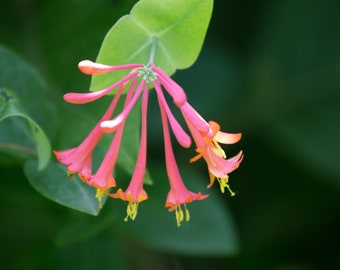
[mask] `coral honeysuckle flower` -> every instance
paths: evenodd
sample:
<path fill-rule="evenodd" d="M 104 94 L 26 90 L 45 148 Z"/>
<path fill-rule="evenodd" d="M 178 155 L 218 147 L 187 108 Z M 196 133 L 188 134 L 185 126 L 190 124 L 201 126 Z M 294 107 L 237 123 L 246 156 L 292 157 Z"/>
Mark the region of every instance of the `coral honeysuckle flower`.
<path fill-rule="evenodd" d="M 241 150 L 238 154 L 231 158 L 227 159 L 220 157 L 214 153 L 211 153 L 215 149 L 208 148 L 208 153 L 204 154 L 203 157 L 207 163 L 209 171 L 210 179 L 210 183 L 208 186 L 208 188 L 212 186 L 216 178 L 220 185 L 220 189 L 223 194 L 226 187 L 232 196 L 236 195 L 230 188 L 228 182 L 229 178 L 228 174 L 238 168 L 243 159 L 243 153 Z"/>
<path fill-rule="evenodd" d="M 232 158 L 226 159 L 226 154 L 219 144 L 219 143 L 228 144 L 233 144 L 237 142 L 241 139 L 241 133 L 237 133 L 233 134 L 220 131 L 220 127 L 216 122 L 212 121 L 207 122 L 186 102 L 181 108 L 184 117 L 190 131 L 196 144 L 196 150 L 198 154 L 189 161 L 194 162 L 201 158 L 203 158 L 206 162 L 208 167 L 210 178 L 210 183 L 208 186 L 209 189 L 213 184 L 216 178 L 220 185 L 221 192 L 224 193 L 226 187 L 229 191 L 233 197 L 235 194 L 230 188 L 228 184 L 228 174 L 238 168 L 243 159 L 243 152 L 241 151 Z"/>
<path fill-rule="evenodd" d="M 118 156 L 118 154 L 124 129 L 124 121 L 117 127 L 115 135 L 107 152 L 96 173 L 87 178 L 79 172 L 78 176 L 85 182 L 94 187 L 97 188 L 96 197 L 99 202 L 101 208 L 101 202 L 104 195 L 108 193 L 108 189 L 116 186 L 116 182 L 112 174 L 114 170 Z M 136 78 L 132 83 L 127 93 L 124 106 L 124 110 L 130 105 L 135 88 L 138 81 Z M 107 120 L 105 119 L 99 124 L 104 123 L 102 122 Z M 101 126 L 101 132 L 103 129 Z M 142 87 L 139 86 L 138 89 Z"/>
<path fill-rule="evenodd" d="M 147 194 L 143 188 L 144 177 L 146 170 L 147 146 L 147 117 L 148 95 L 148 90 L 147 87 L 144 91 L 142 99 L 142 118 L 141 139 L 139 151 L 134 172 L 132 178 L 128 187 L 124 192 L 120 188 L 116 193 L 108 195 L 114 198 L 119 198 L 125 201 L 128 201 L 126 221 L 130 218 L 130 219 L 134 220 L 137 214 L 139 202 L 146 200 L 148 198 Z"/>
<path fill-rule="evenodd" d="M 170 185 L 170 190 L 166 200 L 165 207 L 169 207 L 169 211 L 175 211 L 176 215 L 177 225 L 179 227 L 185 216 L 186 221 L 189 221 L 190 217 L 186 204 L 196 200 L 202 200 L 209 196 L 207 195 L 202 195 L 200 192 L 196 194 L 188 190 L 185 186 L 181 178 L 174 155 L 172 147 L 166 112 L 161 100 L 159 98 L 159 104 L 160 108 L 163 127 L 164 139 L 166 166 L 168 176 Z M 185 215 L 184 214 L 181 205 L 184 205 Z"/>
<path fill-rule="evenodd" d="M 169 211 L 175 211 L 177 224 L 179 227 L 184 219 L 189 220 L 190 216 L 186 204 L 198 200 L 204 200 L 208 195 L 204 195 L 200 192 L 195 193 L 187 189 L 181 178 L 172 147 L 169 125 L 178 143 L 186 149 L 191 145 L 192 138 L 196 145 L 197 156 L 189 160 L 192 162 L 202 158 L 207 162 L 210 178 L 209 188 L 216 179 L 220 182 L 222 192 L 226 186 L 229 190 L 228 179 L 228 174 L 238 167 L 243 157 L 242 151 L 234 157 L 227 159 L 225 153 L 218 143 L 226 144 L 235 143 L 241 138 L 241 134 L 232 134 L 221 132 L 217 123 L 213 122 L 206 122 L 187 101 L 187 96 L 183 89 L 160 68 L 155 66 L 150 58 L 150 63 L 146 65 L 138 64 L 129 64 L 117 66 L 112 66 L 96 63 L 89 60 L 81 61 L 78 66 L 82 72 L 89 75 L 106 73 L 126 69 L 130 71 L 127 75 L 112 85 L 96 92 L 84 93 L 69 93 L 64 95 L 65 101 L 75 104 L 82 104 L 94 101 L 111 92 L 116 91 L 112 101 L 105 114 L 84 141 L 77 147 L 62 151 L 53 151 L 57 159 L 66 166 L 70 176 L 76 172 L 84 182 L 96 189 L 96 197 L 100 203 L 104 195 L 128 201 L 127 214 L 125 221 L 136 218 L 139 203 L 149 198 L 143 186 L 146 169 L 147 143 L 147 120 L 148 90 L 154 88 L 156 93 L 160 109 L 163 129 L 166 167 L 170 188 L 165 204 Z M 128 186 L 124 192 L 120 187 L 115 193 L 110 193 L 109 189 L 116 187 L 117 183 L 113 175 L 119 151 L 125 124 L 132 109 L 140 98 L 142 99 L 141 118 L 141 134 L 139 150 L 135 168 Z M 92 153 L 104 133 L 114 133 L 111 145 L 96 172 L 92 173 Z M 164 95 L 164 90 L 169 94 L 175 104 L 181 111 L 188 127 L 191 136 L 184 130 L 172 113 Z M 124 90 L 128 87 L 124 105 L 121 112 L 113 116 L 116 106 Z"/>
<path fill-rule="evenodd" d="M 100 140 L 103 134 L 101 130 L 100 123 L 110 118 L 114 111 L 122 92 L 124 88 L 120 88 L 116 94 L 109 107 L 101 119 L 98 123 L 86 138 L 79 146 L 74 148 L 61 151 L 53 151 L 58 161 L 67 166 L 69 177 L 76 173 L 79 173 L 82 179 L 86 182 L 91 177 L 92 173 L 92 153 L 96 146 Z"/>
<path fill-rule="evenodd" d="M 202 156 L 207 163 L 209 171 L 210 177 L 210 183 L 207 187 L 211 187 L 213 184 L 216 177 L 220 185 L 221 192 L 224 193 L 225 187 L 229 190 L 232 196 L 236 195 L 230 188 L 228 184 L 228 174 L 238 168 L 243 159 L 243 152 L 241 151 L 236 155 L 228 159 L 224 151 L 218 143 L 227 144 L 233 144 L 238 142 L 241 138 L 241 133 L 228 133 L 220 131 L 220 127 L 217 123 L 213 121 L 209 121 L 209 125 L 211 128 L 214 134 L 212 138 L 204 138 L 207 144 L 206 153 L 201 153 L 197 156 L 203 155 Z M 198 153 L 201 150 L 197 149 Z"/>

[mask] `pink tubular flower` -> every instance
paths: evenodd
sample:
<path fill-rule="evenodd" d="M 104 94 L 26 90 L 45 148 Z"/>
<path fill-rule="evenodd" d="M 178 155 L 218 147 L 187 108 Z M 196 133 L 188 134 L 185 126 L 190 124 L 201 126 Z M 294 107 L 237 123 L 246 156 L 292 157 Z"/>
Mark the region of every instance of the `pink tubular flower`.
<path fill-rule="evenodd" d="M 148 197 L 143 187 L 144 178 L 146 169 L 147 143 L 147 116 L 148 94 L 148 90 L 147 85 L 144 89 L 142 100 L 142 118 L 141 139 L 138 157 L 136 163 L 135 169 L 132 178 L 128 187 L 124 193 L 121 188 L 114 194 L 108 194 L 114 198 L 119 198 L 125 201 L 129 202 L 127 209 L 127 215 L 125 219 L 126 222 L 130 216 L 130 219 L 134 220 L 137 214 L 139 202 L 146 200 Z"/>
<path fill-rule="evenodd" d="M 196 144 L 196 150 L 198 154 L 189 161 L 192 162 L 196 161 L 202 157 L 206 161 L 210 177 L 210 183 L 208 186 L 209 189 L 213 184 L 216 178 L 220 185 L 221 192 L 224 193 L 226 187 L 232 196 L 236 195 L 230 188 L 228 184 L 229 177 L 228 174 L 238 168 L 243 159 L 243 152 L 241 151 L 234 157 L 226 159 L 226 154 L 219 144 L 219 143 L 228 144 L 233 144 L 237 142 L 241 139 L 241 133 L 234 134 L 222 132 L 220 130 L 220 126 L 215 122 L 211 120 L 208 124 L 189 104 L 185 104 L 185 109 L 182 108 L 182 113 Z"/>
<path fill-rule="evenodd" d="M 173 99 L 174 103 L 178 106 L 181 106 L 187 99 L 186 95 L 183 89 L 174 81 L 161 69 L 157 67 L 152 63 L 150 63 L 150 65 L 153 71 L 156 74 L 159 81 L 170 95 Z"/>
<path fill-rule="evenodd" d="M 202 195 L 200 192 L 196 194 L 188 190 L 185 186 L 181 178 L 175 159 L 171 143 L 170 135 L 168 125 L 167 118 L 164 107 L 161 101 L 159 99 L 159 104 L 160 108 L 163 127 L 164 138 L 165 152 L 167 173 L 169 178 L 170 188 L 165 205 L 165 207 L 169 207 L 169 211 L 175 210 L 176 214 L 177 226 L 179 227 L 184 219 L 184 215 L 181 206 L 183 203 L 185 210 L 185 215 L 186 221 L 189 221 L 190 217 L 186 204 L 196 200 L 202 200 L 209 196 L 207 195 Z"/>
<path fill-rule="evenodd" d="M 96 74 L 101 74 L 116 70 L 129 69 L 131 69 L 143 67 L 143 65 L 141 64 L 129 64 L 118 66 L 110 66 L 97 63 L 93 62 L 89 60 L 82 60 L 78 65 L 79 70 L 85 74 L 89 75 Z"/>
<path fill-rule="evenodd" d="M 75 173 L 79 173 L 82 179 L 86 182 L 91 177 L 92 173 L 92 153 L 101 138 L 103 133 L 101 131 L 100 123 L 110 118 L 114 111 L 123 90 L 123 87 L 121 87 L 116 94 L 109 107 L 99 122 L 94 128 L 91 132 L 81 144 L 77 147 L 71 149 L 60 151 L 53 151 L 58 161 L 65 165 L 67 165 L 67 169 L 69 173 L 69 176 L 71 176 Z"/>
<path fill-rule="evenodd" d="M 144 82 L 142 79 L 142 81 L 139 85 L 130 102 L 128 102 L 121 113 L 113 119 L 112 120 L 108 120 L 101 122 L 101 127 L 103 132 L 109 133 L 114 132 L 120 125 L 124 123 L 126 119 L 142 92 L 144 86 Z M 135 78 L 133 84 L 133 89 L 138 80 L 138 78 Z"/>
<path fill-rule="evenodd" d="M 156 81 L 153 83 L 158 97 L 159 103 L 161 108 L 163 108 L 170 123 L 170 125 L 173 131 L 176 138 L 180 145 L 186 148 L 190 147 L 191 143 L 191 139 L 190 138 L 180 125 L 171 112 L 169 107 L 166 101 L 161 88 L 158 82 Z"/>
<path fill-rule="evenodd" d="M 112 175 L 117 160 L 124 128 L 124 121 L 117 129 L 116 133 L 108 150 L 105 156 L 96 173 L 89 178 L 90 179 L 85 179 L 90 185 L 97 188 L 97 192 L 96 196 L 99 201 L 101 207 L 101 201 L 103 197 L 107 192 L 110 187 L 116 187 L 116 182 Z M 129 105 L 137 83 L 137 80 L 134 80 L 131 85 L 128 91 L 125 101 L 124 108 L 125 108 Z M 83 179 L 82 175 L 79 176 Z"/>
<path fill-rule="evenodd" d="M 160 68 L 155 66 L 151 60 L 148 65 L 136 64 L 129 64 L 117 66 L 112 66 L 96 63 L 89 60 L 81 61 L 78 66 L 81 71 L 86 74 L 101 74 L 118 70 L 131 70 L 128 74 L 110 86 L 96 92 L 84 93 L 69 93 L 64 95 L 65 101 L 75 104 L 82 104 L 95 101 L 111 92 L 116 91 L 113 99 L 109 107 L 103 116 L 83 142 L 77 147 L 62 151 L 54 151 L 57 160 L 66 165 L 70 177 L 75 173 L 87 184 L 95 188 L 100 207 L 103 196 L 107 195 L 113 198 L 118 198 L 128 202 L 126 220 L 136 218 L 139 203 L 146 200 L 148 196 L 143 186 L 146 169 L 147 151 L 147 117 L 148 95 L 149 89 L 154 88 L 159 104 L 163 129 L 166 166 L 170 187 L 165 204 L 169 211 L 174 211 L 178 227 L 184 220 L 189 221 L 190 217 L 186 204 L 198 200 L 202 200 L 208 197 L 200 192 L 195 193 L 187 189 L 183 182 L 175 159 L 170 136 L 170 127 L 178 143 L 185 148 L 191 147 L 192 138 L 196 146 L 197 155 L 190 160 L 190 163 L 202 158 L 206 161 L 210 177 L 209 189 L 213 184 L 218 179 L 222 193 L 227 188 L 233 194 L 228 184 L 228 174 L 239 166 L 243 158 L 243 151 L 228 159 L 225 153 L 219 144 L 233 144 L 239 141 L 241 137 L 241 133 L 233 134 L 221 132 L 218 124 L 212 121 L 206 122 L 203 118 L 187 101 L 187 96 L 183 89 Z M 132 109 L 140 98 L 142 99 L 141 114 L 141 133 L 139 150 L 135 167 L 130 182 L 124 192 L 120 187 L 116 192 L 110 193 L 108 189 L 116 187 L 117 183 L 113 175 L 120 148 L 125 124 Z M 92 154 L 99 141 L 104 133 L 114 133 L 111 144 L 96 172 L 92 174 Z M 164 91 L 172 98 L 173 102 L 180 110 L 190 132 L 186 132 L 174 116 L 166 99 Z M 122 111 L 114 115 L 115 108 L 126 86 L 128 87 L 124 105 Z"/>

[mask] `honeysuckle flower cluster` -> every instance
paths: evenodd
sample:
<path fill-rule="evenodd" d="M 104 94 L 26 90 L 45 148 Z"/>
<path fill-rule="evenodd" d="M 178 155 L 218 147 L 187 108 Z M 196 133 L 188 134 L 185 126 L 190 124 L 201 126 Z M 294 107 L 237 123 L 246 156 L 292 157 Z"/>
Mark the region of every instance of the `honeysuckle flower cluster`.
<path fill-rule="evenodd" d="M 242 150 L 235 156 L 228 159 L 220 144 L 233 144 L 239 141 L 241 137 L 241 133 L 233 134 L 220 131 L 220 126 L 214 121 L 207 122 L 188 102 L 184 90 L 160 68 L 155 66 L 151 60 L 148 65 L 138 64 L 129 64 L 117 66 L 111 66 L 93 62 L 89 60 L 80 61 L 78 66 L 81 72 L 89 75 L 106 73 L 118 70 L 131 70 L 127 75 L 109 87 L 95 92 L 85 93 L 68 93 L 64 95 L 64 101 L 75 104 L 82 104 L 94 101 L 115 90 L 112 101 L 105 113 L 90 133 L 79 146 L 62 151 L 54 151 L 55 156 L 62 164 L 66 165 L 69 176 L 77 173 L 82 181 L 96 189 L 96 196 L 100 203 L 105 194 L 113 198 L 118 198 L 128 202 L 126 220 L 136 218 L 139 203 L 149 198 L 143 187 L 144 178 L 146 171 L 147 147 L 147 114 L 149 90 L 154 87 L 158 100 L 163 128 L 166 168 L 170 186 L 165 205 L 171 211 L 175 211 L 177 225 L 180 226 L 183 220 L 189 221 L 190 217 L 186 204 L 196 200 L 203 200 L 209 196 L 200 192 L 196 193 L 187 189 L 181 177 L 174 155 L 169 126 L 179 144 L 185 148 L 191 147 L 192 139 L 196 146 L 197 155 L 190 160 L 191 163 L 203 157 L 207 164 L 210 180 L 208 187 L 212 186 L 216 179 L 219 183 L 222 194 L 227 189 L 234 195 L 228 184 L 228 174 L 239 166 L 243 158 Z M 135 167 L 131 180 L 126 190 L 119 189 L 112 194 L 110 189 L 118 186 L 113 174 L 116 163 L 123 134 L 125 123 L 128 116 L 138 99 L 141 99 L 141 130 L 139 150 Z M 115 133 L 111 144 L 96 173 L 92 171 L 92 154 L 94 150 L 104 133 Z M 164 90 L 170 95 L 174 103 L 182 113 L 190 135 L 184 129 L 173 115 L 164 95 Z M 126 92 L 124 106 L 121 112 L 114 114 L 118 101 L 124 97 L 123 92 Z"/>

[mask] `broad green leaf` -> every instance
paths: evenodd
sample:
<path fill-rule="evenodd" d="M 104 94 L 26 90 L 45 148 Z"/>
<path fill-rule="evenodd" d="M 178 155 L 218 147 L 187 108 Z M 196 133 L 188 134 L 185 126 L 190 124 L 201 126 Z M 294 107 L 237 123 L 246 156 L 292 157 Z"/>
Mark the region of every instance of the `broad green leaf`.
<path fill-rule="evenodd" d="M 36 171 L 36 162 L 32 160 L 25 163 L 24 170 L 27 177 L 31 185 L 39 192 L 46 197 L 60 204 L 85 213 L 93 215 L 97 215 L 100 210 L 99 204 L 95 196 L 96 191 L 95 188 L 89 186 L 84 183 L 75 176 L 71 179 L 68 178 L 63 165 L 55 162 L 50 162 L 47 167 L 40 171 Z M 106 198 L 105 197 L 102 203 L 104 203 Z"/>
<path fill-rule="evenodd" d="M 12 52 L 0 44 L 0 88 L 11 89 L 20 101 L 21 106 L 40 127 L 44 130 L 48 137 L 50 137 L 54 134 L 56 126 L 56 117 L 54 104 L 54 100 L 50 95 L 44 82 L 39 73 L 31 66 Z"/>
<path fill-rule="evenodd" d="M 22 107 L 14 92 L 7 89 L 0 89 L 0 97 L 2 100 L 2 105 L 0 108 L 0 126 L 1 130 L 0 139 L 0 149 L 14 155 L 22 157 L 28 154 L 38 156 L 38 169 L 41 169 L 46 166 L 50 159 L 51 153 L 51 147 L 49 141 L 41 127 L 28 115 Z"/>
<path fill-rule="evenodd" d="M 0 124 L 0 140 L 1 146 L 0 148 L 11 155 L 12 162 L 34 156 L 38 156 L 40 169 L 48 163 L 51 153 L 51 149 L 48 137 L 54 133 L 55 113 L 53 105 L 48 97 L 44 83 L 37 72 L 30 66 L 13 53 L 0 45 L 0 120 L 3 120 Z"/>
<path fill-rule="evenodd" d="M 188 0 L 184 1 L 180 0 L 140 0 L 133 8 L 130 14 L 123 17 L 115 24 L 107 34 L 103 42 L 96 61 L 100 63 L 112 65 L 118 65 L 130 63 L 140 63 L 147 64 L 150 60 L 150 55 L 153 42 L 156 43 L 154 59 L 154 63 L 165 71 L 170 75 L 174 73 L 176 69 L 182 69 L 187 68 L 195 62 L 201 49 L 211 16 L 213 3 L 213 0 Z M 90 90 L 95 91 L 111 85 L 129 71 L 118 71 L 99 75 L 93 75 Z"/>

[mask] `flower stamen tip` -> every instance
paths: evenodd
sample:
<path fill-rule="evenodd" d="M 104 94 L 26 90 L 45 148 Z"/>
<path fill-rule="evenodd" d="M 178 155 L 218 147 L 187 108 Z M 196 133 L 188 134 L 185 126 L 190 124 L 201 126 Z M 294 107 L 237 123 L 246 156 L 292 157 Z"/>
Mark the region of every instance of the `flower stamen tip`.
<path fill-rule="evenodd" d="M 188 209 L 187 208 L 185 203 L 184 206 L 184 212 L 182 209 L 180 204 L 176 206 L 175 207 L 175 215 L 176 217 L 177 227 L 180 227 L 182 222 L 184 221 L 184 218 L 188 223 L 190 219 L 190 214 Z"/>
<path fill-rule="evenodd" d="M 107 191 L 107 189 L 105 188 L 97 188 L 96 190 L 96 194 L 95 196 L 97 199 L 99 203 L 99 207 L 102 208 L 102 200 L 105 195 Z"/>
<path fill-rule="evenodd" d="M 186 204 L 184 204 L 185 212 L 186 221 L 189 222 L 190 218 L 190 214 L 188 208 L 187 210 Z"/>
<path fill-rule="evenodd" d="M 69 179 L 73 179 L 72 178 L 75 173 L 70 171 L 67 171 L 67 175 Z"/>
<path fill-rule="evenodd" d="M 131 220 L 135 220 L 135 219 L 137 215 L 138 207 L 139 203 L 137 202 L 129 201 L 127 208 L 127 215 L 124 219 L 125 222 L 127 222 L 130 217 Z"/>

